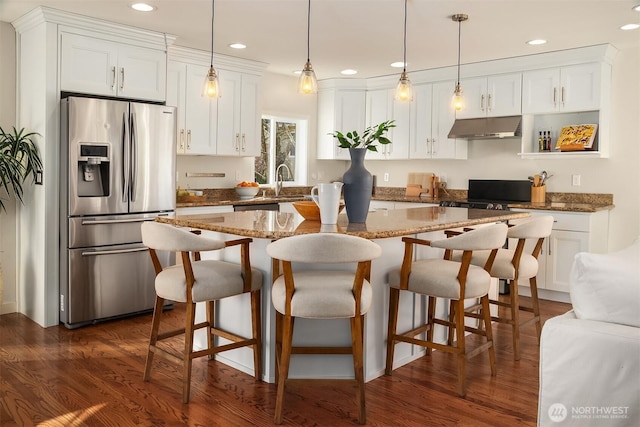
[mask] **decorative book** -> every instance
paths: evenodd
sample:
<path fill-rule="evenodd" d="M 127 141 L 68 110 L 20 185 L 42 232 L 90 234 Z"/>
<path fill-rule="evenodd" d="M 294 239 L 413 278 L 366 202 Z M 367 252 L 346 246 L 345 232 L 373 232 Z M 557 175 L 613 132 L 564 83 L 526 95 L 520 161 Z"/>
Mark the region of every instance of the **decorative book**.
<path fill-rule="evenodd" d="M 592 150 L 598 126 L 597 124 L 583 124 L 579 125 L 575 125 L 563 127 L 558 138 L 555 149 L 563 151 L 571 151 Z"/>

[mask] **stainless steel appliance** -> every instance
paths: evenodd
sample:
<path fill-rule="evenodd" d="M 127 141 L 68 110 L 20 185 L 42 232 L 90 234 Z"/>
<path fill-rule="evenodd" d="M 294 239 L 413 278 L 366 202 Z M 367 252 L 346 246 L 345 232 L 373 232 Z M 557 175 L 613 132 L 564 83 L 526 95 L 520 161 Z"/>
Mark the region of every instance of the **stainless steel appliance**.
<path fill-rule="evenodd" d="M 101 320 L 151 310 L 155 301 L 154 279 L 155 274 L 146 247 L 141 244 L 140 224 L 144 221 L 151 221 L 160 215 L 175 215 L 175 140 L 176 112 L 174 107 L 94 98 L 68 97 L 61 101 L 61 176 L 60 186 L 62 199 L 60 217 L 60 321 L 70 328 Z M 165 252 L 163 262 L 171 262 L 174 255 Z"/>
<path fill-rule="evenodd" d="M 509 210 L 508 204 L 516 202 L 529 202 L 531 197 L 531 183 L 527 180 L 488 180 L 470 179 L 468 182 L 468 189 L 467 200 L 445 200 L 440 202 L 440 206 L 458 207 L 462 207 L 478 209 Z"/>

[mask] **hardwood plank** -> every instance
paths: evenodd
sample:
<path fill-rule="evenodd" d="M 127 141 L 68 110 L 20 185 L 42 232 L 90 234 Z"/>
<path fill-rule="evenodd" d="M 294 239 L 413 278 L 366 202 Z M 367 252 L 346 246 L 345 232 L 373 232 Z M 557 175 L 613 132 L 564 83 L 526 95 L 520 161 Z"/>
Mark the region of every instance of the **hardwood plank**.
<path fill-rule="evenodd" d="M 258 382 L 252 377 L 223 364 L 201 358 L 193 363 L 191 402 L 186 405 L 181 403 L 181 367 L 160 358 L 155 358 L 150 382 L 142 381 L 151 316 L 144 315 L 102 323 L 72 330 L 60 326 L 43 329 L 21 314 L 0 315 L 0 426 L 13 426 L 273 426 L 276 385 Z M 456 395 L 456 364 L 453 355 L 437 352 L 394 370 L 391 376 L 383 376 L 366 384 L 367 426 L 536 426 L 538 375 L 538 349 L 535 327 L 531 325 L 521 331 L 521 361 L 513 361 L 510 325 L 494 324 L 498 376 L 491 378 L 487 353 L 483 353 L 468 361 L 467 396 L 464 400 Z M 357 409 L 353 384 L 293 382 L 288 385 L 284 408 L 284 425 L 305 426 L 334 426 L 357 425 Z M 542 321 L 570 310 L 569 304 L 541 301 Z M 166 313 L 166 329 L 181 326 L 185 313 L 184 306 L 178 305 Z M 179 338 L 170 344 L 179 352 L 183 343 Z"/>

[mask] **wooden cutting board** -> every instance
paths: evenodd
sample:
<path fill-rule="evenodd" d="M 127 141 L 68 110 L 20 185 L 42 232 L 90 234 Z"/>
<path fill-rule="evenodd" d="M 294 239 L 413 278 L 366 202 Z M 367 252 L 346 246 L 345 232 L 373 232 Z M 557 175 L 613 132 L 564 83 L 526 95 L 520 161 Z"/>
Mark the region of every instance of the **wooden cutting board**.
<path fill-rule="evenodd" d="M 429 197 L 433 197 L 433 187 L 434 173 L 426 172 L 428 173 L 409 173 L 407 179 L 406 196 L 419 196 L 421 195 Z"/>

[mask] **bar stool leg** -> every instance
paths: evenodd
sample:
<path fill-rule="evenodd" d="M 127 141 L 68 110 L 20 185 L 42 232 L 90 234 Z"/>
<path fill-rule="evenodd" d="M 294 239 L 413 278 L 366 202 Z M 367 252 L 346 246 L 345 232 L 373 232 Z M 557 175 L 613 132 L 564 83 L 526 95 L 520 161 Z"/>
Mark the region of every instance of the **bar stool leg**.
<path fill-rule="evenodd" d="M 282 318 L 282 324 L 283 328 L 282 335 L 282 353 L 280 358 L 279 377 L 277 387 L 277 394 L 274 420 L 275 424 L 281 424 L 284 399 L 285 384 L 288 377 L 289 366 L 291 357 L 292 345 L 293 327 L 292 316 L 283 315 Z"/>
<path fill-rule="evenodd" d="M 514 358 L 516 361 L 520 360 L 520 333 L 519 335 L 520 327 L 520 306 L 518 292 L 518 280 L 516 279 L 511 280 L 510 289 L 511 302 L 510 307 L 511 311 L 512 333 L 513 344 Z"/>
<path fill-rule="evenodd" d="M 538 341 L 538 345 L 540 345 L 540 341 L 542 328 L 540 317 L 540 311 L 538 295 L 537 284 L 537 279 L 534 275 L 530 280 L 531 297 L 532 301 L 532 306 L 536 329 Z"/>
<path fill-rule="evenodd" d="M 397 323 L 399 299 L 400 290 L 395 288 L 390 287 L 389 310 L 387 342 L 386 365 L 385 374 L 390 376 L 393 369 L 393 363 L 395 344 L 395 339 L 397 327 Z"/>
<path fill-rule="evenodd" d="M 360 424 L 366 424 L 366 418 L 365 393 L 363 363 L 363 330 L 362 326 L 363 320 L 363 316 L 357 315 L 350 319 L 351 327 L 352 348 L 354 368 L 354 374 L 357 385 L 357 389 L 356 398 L 359 410 L 358 415 L 358 420 Z"/>
<path fill-rule="evenodd" d="M 254 359 L 254 372 L 256 380 L 260 381 L 262 377 L 262 369 L 261 354 L 262 350 L 261 315 L 261 290 L 251 292 L 252 332 L 253 338 L 257 342 L 253 345 Z"/>
<path fill-rule="evenodd" d="M 482 310 L 483 317 L 487 342 L 491 343 L 488 349 L 490 363 L 491 375 L 496 377 L 497 371 L 495 353 L 495 349 L 493 341 L 490 307 L 488 295 L 486 295 L 481 298 Z"/>
<path fill-rule="evenodd" d="M 458 394 L 463 398 L 466 394 L 466 357 L 465 334 L 465 329 L 464 325 L 465 321 L 464 306 L 464 298 L 455 302 L 456 308 L 455 317 L 455 321 L 457 356 L 458 387 Z"/>

